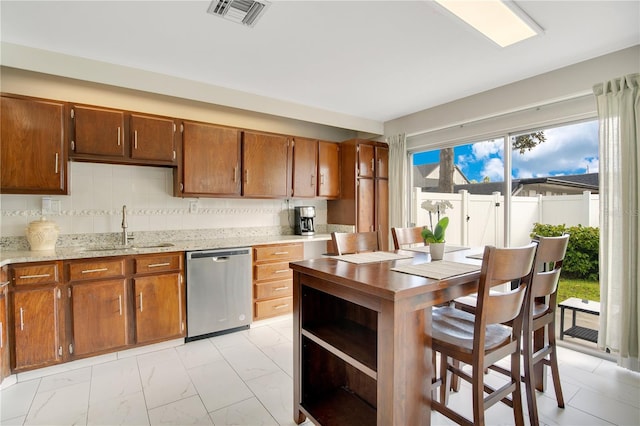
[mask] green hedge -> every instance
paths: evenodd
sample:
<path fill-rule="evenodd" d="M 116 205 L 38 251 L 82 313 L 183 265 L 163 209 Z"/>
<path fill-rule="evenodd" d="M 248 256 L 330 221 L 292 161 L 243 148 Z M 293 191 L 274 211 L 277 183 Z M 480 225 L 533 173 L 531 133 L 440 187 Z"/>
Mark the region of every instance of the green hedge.
<path fill-rule="evenodd" d="M 560 236 L 565 233 L 570 234 L 569 242 L 562 269 L 561 276 L 568 278 L 578 278 L 593 281 L 599 281 L 599 228 L 578 226 L 567 227 L 564 225 L 550 225 L 535 223 L 530 237 L 537 235 L 544 236 Z"/>

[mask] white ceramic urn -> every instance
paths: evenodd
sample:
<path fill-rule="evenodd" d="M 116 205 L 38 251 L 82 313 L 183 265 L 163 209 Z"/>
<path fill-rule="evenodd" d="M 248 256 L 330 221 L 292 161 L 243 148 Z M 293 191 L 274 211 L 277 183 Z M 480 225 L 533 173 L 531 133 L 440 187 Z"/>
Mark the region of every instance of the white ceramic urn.
<path fill-rule="evenodd" d="M 30 222 L 29 226 L 26 229 L 26 237 L 32 251 L 54 250 L 56 245 L 57 240 L 59 233 L 59 227 L 55 222 L 49 221 L 44 217 L 39 220 Z"/>

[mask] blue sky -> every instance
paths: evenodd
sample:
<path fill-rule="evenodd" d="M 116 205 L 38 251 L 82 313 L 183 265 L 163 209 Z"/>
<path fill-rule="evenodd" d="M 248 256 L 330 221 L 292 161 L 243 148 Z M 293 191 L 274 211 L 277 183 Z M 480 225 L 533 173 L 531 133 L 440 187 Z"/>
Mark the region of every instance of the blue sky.
<path fill-rule="evenodd" d="M 596 120 L 544 130 L 547 140 L 521 155 L 518 151 L 512 153 L 512 178 L 524 178 L 556 176 L 598 172 L 599 159 L 598 152 L 598 125 Z M 503 162 L 504 155 L 502 139 L 498 139 L 465 145 L 454 148 L 454 162 L 461 169 L 468 179 L 481 182 L 486 175 L 494 182 L 503 180 Z M 439 150 L 414 154 L 414 165 L 439 162 Z"/>

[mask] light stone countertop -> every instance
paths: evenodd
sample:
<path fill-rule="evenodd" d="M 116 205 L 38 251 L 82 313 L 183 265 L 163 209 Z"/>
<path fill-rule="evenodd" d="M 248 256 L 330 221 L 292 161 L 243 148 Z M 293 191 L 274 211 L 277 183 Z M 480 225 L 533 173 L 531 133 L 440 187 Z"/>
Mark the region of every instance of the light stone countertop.
<path fill-rule="evenodd" d="M 225 248 L 250 247 L 256 245 L 279 243 L 326 241 L 331 239 L 331 234 L 316 234 L 312 236 L 284 235 L 249 236 L 196 240 L 174 241 L 166 240 L 157 242 L 157 244 L 168 243 L 174 244 L 169 247 L 136 247 L 135 243 L 128 248 L 121 248 L 114 250 L 95 250 L 91 246 L 69 247 L 59 247 L 51 251 L 7 250 L 0 250 L 0 267 L 8 264 L 56 260 L 63 260 L 144 254 L 203 250 Z M 142 245 L 150 246 L 155 243 L 151 242 Z"/>

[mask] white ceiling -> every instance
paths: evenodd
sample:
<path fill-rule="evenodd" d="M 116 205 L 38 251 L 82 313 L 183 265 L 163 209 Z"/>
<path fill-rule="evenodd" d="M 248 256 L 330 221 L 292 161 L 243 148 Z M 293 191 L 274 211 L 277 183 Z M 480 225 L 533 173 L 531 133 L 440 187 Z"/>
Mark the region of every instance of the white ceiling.
<path fill-rule="evenodd" d="M 382 122 L 628 47 L 640 44 L 640 1 L 517 1 L 518 5 L 545 30 L 542 35 L 502 49 L 430 1 L 274 1 L 253 29 L 205 13 L 210 1 L 1 1 L 0 8 L 2 42 L 153 72 L 355 117 Z"/>

